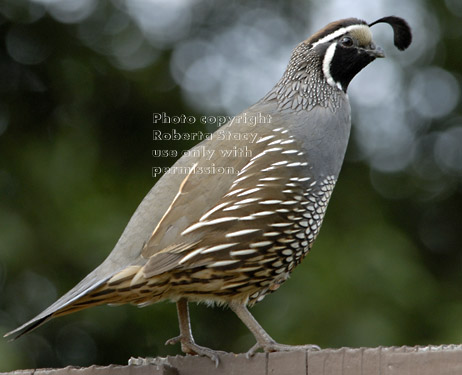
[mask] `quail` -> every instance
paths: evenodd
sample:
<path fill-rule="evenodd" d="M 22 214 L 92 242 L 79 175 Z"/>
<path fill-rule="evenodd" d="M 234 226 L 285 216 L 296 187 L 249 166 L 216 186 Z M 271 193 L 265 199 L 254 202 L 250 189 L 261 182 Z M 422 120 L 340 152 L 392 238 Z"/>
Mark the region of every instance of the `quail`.
<path fill-rule="evenodd" d="M 188 302 L 202 302 L 228 306 L 255 336 L 256 343 L 248 352 L 248 356 L 261 349 L 267 352 L 313 349 L 315 345 L 294 346 L 279 344 L 271 338 L 247 310 L 280 286 L 310 250 L 319 232 L 327 206 L 342 165 L 350 132 L 350 109 L 347 88 L 354 76 L 375 59 L 384 57 L 383 49 L 374 44 L 370 27 L 377 23 L 387 23 L 393 27 L 395 47 L 405 50 L 412 41 L 410 26 L 401 18 L 389 15 L 368 25 L 364 20 L 349 18 L 330 23 L 297 46 L 282 77 L 266 96 L 219 129 L 239 138 L 211 136 L 190 150 L 210 150 L 210 157 L 194 157 L 194 151 L 180 158 L 160 179 L 141 202 L 114 248 L 105 261 L 62 297 L 30 321 L 5 335 L 21 336 L 53 318 L 98 305 L 128 303 L 142 306 L 165 300 L 176 301 L 180 335 L 166 343 L 181 343 L 182 352 L 207 356 L 218 362 L 217 351 L 195 344 L 190 327 Z M 245 147 L 252 152 L 241 155 L 222 152 L 236 147 Z M 257 134 L 256 138 L 246 137 L 249 133 Z"/>

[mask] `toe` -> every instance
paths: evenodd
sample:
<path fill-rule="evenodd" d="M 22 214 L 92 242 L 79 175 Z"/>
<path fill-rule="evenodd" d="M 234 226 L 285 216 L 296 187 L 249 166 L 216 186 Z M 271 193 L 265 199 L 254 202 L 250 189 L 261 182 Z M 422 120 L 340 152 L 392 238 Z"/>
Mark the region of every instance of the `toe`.
<path fill-rule="evenodd" d="M 260 349 L 262 348 L 260 344 L 257 343 L 249 349 L 246 354 L 246 358 L 249 359 Z"/>
<path fill-rule="evenodd" d="M 165 342 L 165 345 L 174 345 L 180 342 L 182 338 L 181 336 L 179 336 L 171 338 Z"/>

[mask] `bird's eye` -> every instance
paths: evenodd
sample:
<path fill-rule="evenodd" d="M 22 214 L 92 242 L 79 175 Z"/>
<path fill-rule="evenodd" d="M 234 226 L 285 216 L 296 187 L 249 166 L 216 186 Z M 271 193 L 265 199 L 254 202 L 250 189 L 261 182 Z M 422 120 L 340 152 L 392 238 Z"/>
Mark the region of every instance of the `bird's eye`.
<path fill-rule="evenodd" d="M 352 47 L 354 44 L 354 42 L 352 38 L 350 37 L 345 37 L 341 40 L 341 44 L 345 47 Z"/>

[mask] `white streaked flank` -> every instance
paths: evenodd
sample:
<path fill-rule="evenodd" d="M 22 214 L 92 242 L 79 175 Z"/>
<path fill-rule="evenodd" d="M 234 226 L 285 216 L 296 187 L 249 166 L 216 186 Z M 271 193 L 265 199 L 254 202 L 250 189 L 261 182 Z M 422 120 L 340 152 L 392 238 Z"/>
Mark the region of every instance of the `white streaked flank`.
<path fill-rule="evenodd" d="M 223 217 L 215 219 L 208 221 L 203 222 L 207 225 L 211 225 L 220 224 L 225 222 L 238 220 L 238 217 Z"/>
<path fill-rule="evenodd" d="M 237 195 L 239 197 L 248 195 L 256 192 L 261 190 L 261 188 L 251 188 L 253 189 L 246 190 L 242 192 Z"/>
<path fill-rule="evenodd" d="M 229 238 L 246 235 L 254 233 L 259 231 L 262 229 L 243 229 L 245 230 L 240 230 L 235 232 L 227 233 L 225 237 Z"/>
<path fill-rule="evenodd" d="M 274 231 L 272 232 L 266 232 L 262 235 L 265 237 L 271 237 L 278 236 L 282 233 Z"/>
<path fill-rule="evenodd" d="M 279 166 L 288 164 L 288 161 L 281 161 L 273 163 L 272 162 L 272 166 Z"/>
<path fill-rule="evenodd" d="M 273 244 L 273 242 L 271 241 L 259 241 L 261 242 L 252 243 L 249 245 L 251 248 L 255 248 L 268 246 Z"/>
<path fill-rule="evenodd" d="M 249 175 L 245 175 L 245 176 L 238 178 L 237 179 L 233 181 L 233 185 L 235 185 L 240 182 L 248 178 L 249 177 L 251 176 Z"/>
<path fill-rule="evenodd" d="M 287 222 L 289 223 L 274 223 L 269 225 L 272 227 L 277 228 L 281 228 L 291 226 L 295 224 L 291 222 Z"/>
<path fill-rule="evenodd" d="M 261 198 L 256 197 L 254 198 L 248 198 L 234 203 L 234 205 L 242 205 L 254 202 L 263 199 Z"/>
<path fill-rule="evenodd" d="M 201 253 L 205 248 L 206 247 L 202 247 L 195 250 L 188 254 L 179 261 L 179 264 L 182 264 L 193 257 Z"/>
<path fill-rule="evenodd" d="M 182 235 L 188 234 L 189 233 L 202 227 L 207 226 L 224 223 L 225 222 L 233 221 L 238 220 L 238 217 L 221 217 L 223 218 L 219 218 L 212 220 L 208 221 L 198 222 L 190 226 L 184 230 L 181 234 Z"/>
<path fill-rule="evenodd" d="M 240 171 L 238 174 L 238 176 L 245 172 L 253 163 L 254 165 L 254 160 L 250 160 Z"/>
<path fill-rule="evenodd" d="M 212 214 L 217 211 L 229 204 L 231 203 L 229 202 L 224 202 L 214 207 L 205 213 L 199 220 L 199 221 L 203 221 L 207 218 Z"/>
<path fill-rule="evenodd" d="M 234 205 L 233 206 L 227 207 L 223 209 L 224 212 L 236 210 L 241 208 L 244 206 Z"/>
<path fill-rule="evenodd" d="M 275 135 L 271 135 L 261 138 L 256 142 L 257 144 L 262 142 L 266 141 L 275 137 Z"/>
<path fill-rule="evenodd" d="M 213 246 L 202 251 L 201 254 L 205 254 L 222 250 L 236 245 L 239 243 L 226 243 L 228 244 L 224 244 Z"/>
<path fill-rule="evenodd" d="M 221 289 L 228 289 L 235 288 L 246 285 L 249 282 L 247 281 L 241 281 L 243 282 L 239 282 L 225 285 L 220 288 Z"/>
<path fill-rule="evenodd" d="M 264 178 L 260 178 L 259 181 L 274 181 L 282 179 L 279 177 L 266 177 Z"/>
<path fill-rule="evenodd" d="M 233 256 L 243 256 L 253 254 L 257 252 L 257 250 L 253 249 L 243 249 L 245 250 L 240 250 L 230 251 L 230 255 Z"/>
<path fill-rule="evenodd" d="M 212 263 L 207 265 L 207 268 L 217 267 L 221 267 L 226 266 L 239 262 L 239 260 L 222 260 L 224 261 L 220 261 L 214 262 Z"/>
<path fill-rule="evenodd" d="M 299 202 L 294 200 L 290 200 L 288 201 L 284 201 L 280 204 L 285 205 L 293 205 L 299 203 Z"/>
<path fill-rule="evenodd" d="M 264 200 L 266 201 L 262 201 L 257 204 L 266 205 L 270 205 L 279 204 L 283 202 L 280 200 Z"/>
<path fill-rule="evenodd" d="M 263 156 L 267 153 L 265 149 L 264 151 L 261 152 L 253 157 L 252 157 L 251 161 L 254 161 L 259 158 Z"/>
<path fill-rule="evenodd" d="M 236 194 L 244 190 L 243 188 L 239 188 L 239 189 L 234 190 L 226 194 L 224 197 L 228 197 Z"/>
<path fill-rule="evenodd" d="M 268 152 L 272 152 L 281 151 L 284 149 L 279 147 L 273 147 L 275 148 L 271 148 L 264 151 Z"/>
<path fill-rule="evenodd" d="M 254 213 L 250 216 L 257 217 L 259 217 L 272 215 L 276 213 L 277 212 L 271 211 L 261 211 L 259 212 Z"/>
<path fill-rule="evenodd" d="M 239 221 L 249 221 L 256 220 L 257 218 L 257 217 L 250 215 L 248 216 L 244 216 L 239 218 Z"/>

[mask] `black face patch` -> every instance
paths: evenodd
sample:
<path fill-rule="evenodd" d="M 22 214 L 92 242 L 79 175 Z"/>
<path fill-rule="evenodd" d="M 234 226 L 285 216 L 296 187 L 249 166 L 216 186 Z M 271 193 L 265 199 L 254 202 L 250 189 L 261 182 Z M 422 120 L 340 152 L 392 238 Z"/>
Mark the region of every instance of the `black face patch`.
<path fill-rule="evenodd" d="M 329 71 L 334 82 L 339 83 L 345 93 L 349 84 L 356 74 L 357 74 L 366 66 L 370 63 L 375 60 L 375 56 L 371 55 L 367 50 L 355 47 L 344 47 L 340 42 L 336 46 L 335 52 L 330 63 L 330 67 Z"/>

